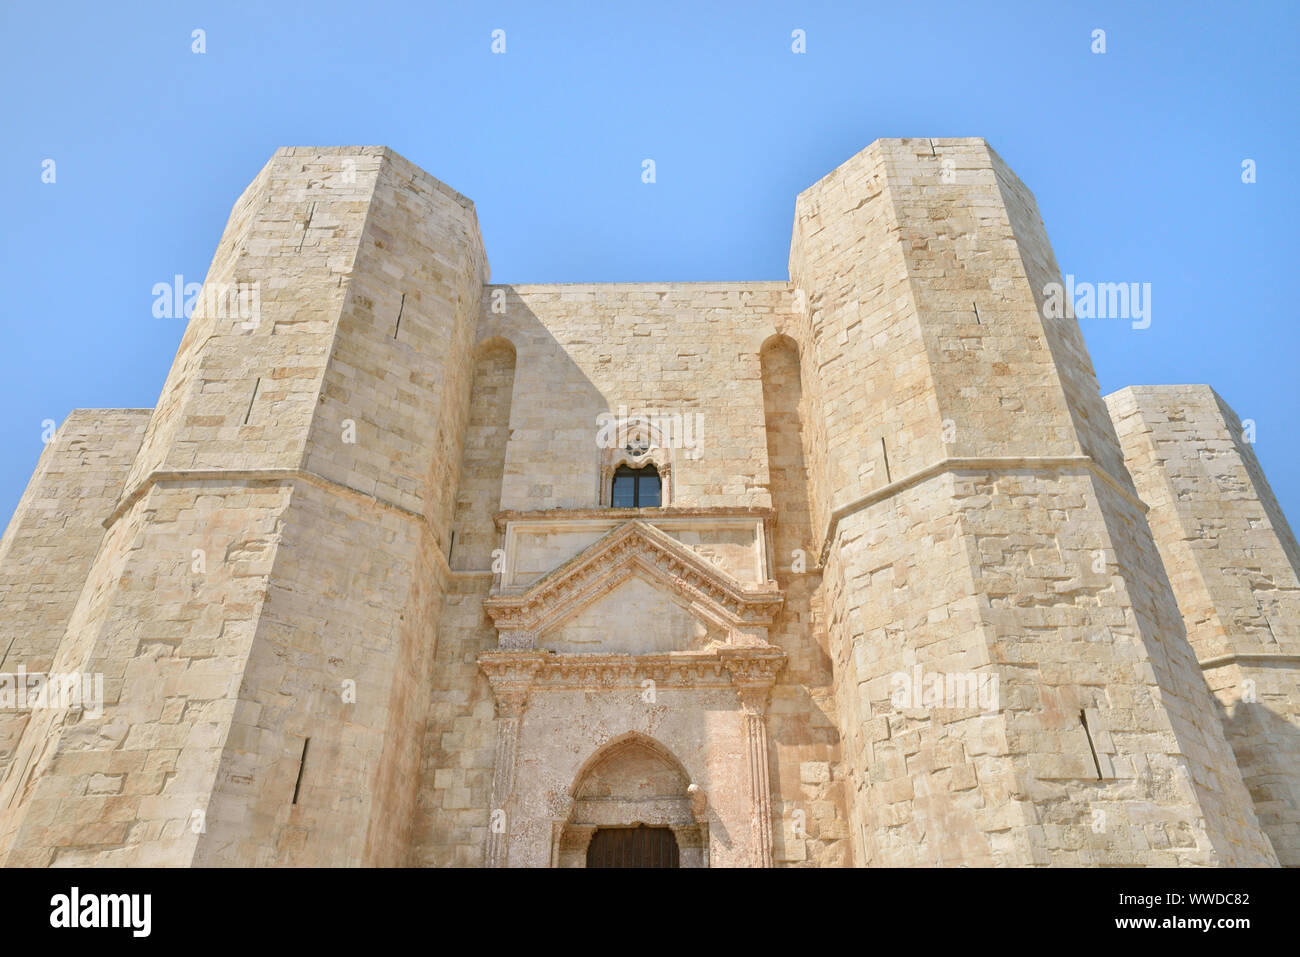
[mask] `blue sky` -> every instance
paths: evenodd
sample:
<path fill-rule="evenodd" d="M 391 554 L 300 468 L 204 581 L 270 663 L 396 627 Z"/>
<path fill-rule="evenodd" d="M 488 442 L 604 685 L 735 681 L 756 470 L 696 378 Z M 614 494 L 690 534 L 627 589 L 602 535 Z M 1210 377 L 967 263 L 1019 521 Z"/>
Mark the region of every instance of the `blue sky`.
<path fill-rule="evenodd" d="M 183 319 L 154 319 L 152 286 L 177 274 L 201 282 L 234 199 L 279 145 L 386 144 L 476 201 L 495 282 L 663 281 L 784 279 L 795 195 L 877 137 L 985 136 L 1035 193 L 1062 270 L 1086 281 L 1152 283 L 1152 326 L 1136 331 L 1124 320 L 1081 320 L 1104 394 L 1128 384 L 1209 382 L 1257 429 L 1257 452 L 1293 526 L 1300 524 L 1300 412 L 1296 310 L 1284 289 L 1297 271 L 1297 5 L 1293 3 L 893 3 L 249 3 L 7 4 L 0 14 L 0 73 L 6 93 L 0 191 L 4 208 L 0 386 L 0 525 L 7 522 L 41 451 L 41 423 L 77 408 L 154 406 L 182 333 Z M 657 183 L 641 183 L 641 161 L 656 160 Z M 506 31 L 506 54 L 490 52 L 493 29 Z M 1258 182 L 1242 184 L 1241 163 L 1256 161 Z M 1095 28 L 1106 31 L 1106 54 L 1090 52 Z M 807 53 L 790 52 L 794 29 L 806 32 Z M 191 52 L 194 29 L 206 32 L 206 53 Z M 45 159 L 55 159 L 56 182 L 41 183 Z"/>

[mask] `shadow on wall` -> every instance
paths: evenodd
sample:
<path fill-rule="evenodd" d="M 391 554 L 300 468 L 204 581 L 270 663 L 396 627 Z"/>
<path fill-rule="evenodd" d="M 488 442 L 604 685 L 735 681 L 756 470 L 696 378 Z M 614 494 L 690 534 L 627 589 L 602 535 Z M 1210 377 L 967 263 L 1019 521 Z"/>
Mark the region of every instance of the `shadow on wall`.
<path fill-rule="evenodd" d="M 438 628 L 432 673 L 432 701 L 426 725 L 415 822 L 409 860 L 415 866 L 481 866 L 489 822 L 497 724 L 494 695 L 477 661 L 479 654 L 496 648 L 498 635 L 482 605 L 491 588 L 493 551 L 501 546 L 494 519 L 498 510 L 594 505 L 595 500 L 564 501 L 563 489 L 573 484 L 572 476 L 597 468 L 593 433 L 597 415 L 609 407 L 604 397 L 531 310 L 510 287 L 491 287 L 486 293 L 477 336 L 461 473 L 456 491 L 450 566 L 456 572 Z M 503 292 L 504 313 L 492 312 L 493 291 Z M 574 440 L 585 429 L 585 443 Z M 588 482 L 594 495 L 595 477 Z"/>
<path fill-rule="evenodd" d="M 1247 783 L 1260 824 L 1272 843 L 1281 865 L 1285 867 L 1300 867 L 1300 730 L 1262 702 L 1237 702 L 1228 708 L 1216 700 L 1225 731 Z M 1261 773 L 1261 766 L 1276 769 L 1273 773 Z M 1266 754 L 1255 753 L 1262 748 L 1268 749 Z M 1290 666 L 1282 665 L 1280 669 L 1293 670 Z"/>
<path fill-rule="evenodd" d="M 833 665 L 824 631 L 815 625 L 821 574 L 817 566 L 821 547 L 813 528 L 807 437 L 803 431 L 807 413 L 798 346 L 787 334 L 775 334 L 764 341 L 759 351 L 770 491 L 776 518 L 772 539 L 773 575 L 786 598 L 781 617 L 774 625 L 770 640 L 788 653 L 787 666 L 773 690 L 769 711 L 770 771 L 773 782 L 774 850 L 780 861 L 816 860 L 824 864 L 848 863 L 845 783 L 829 770 L 840 763 L 840 735 L 833 695 Z M 830 805 L 844 818 L 807 814 L 808 807 Z M 807 776 L 802 772 L 805 762 L 811 765 Z"/>
<path fill-rule="evenodd" d="M 610 411 L 612 405 L 539 318 L 510 287 L 494 287 L 487 292 L 479 335 L 481 343 L 508 343 L 515 349 L 516 359 L 499 501 L 501 509 L 575 508 L 596 507 L 599 501 L 597 482 L 599 459 L 595 438 L 598 415 Z"/>

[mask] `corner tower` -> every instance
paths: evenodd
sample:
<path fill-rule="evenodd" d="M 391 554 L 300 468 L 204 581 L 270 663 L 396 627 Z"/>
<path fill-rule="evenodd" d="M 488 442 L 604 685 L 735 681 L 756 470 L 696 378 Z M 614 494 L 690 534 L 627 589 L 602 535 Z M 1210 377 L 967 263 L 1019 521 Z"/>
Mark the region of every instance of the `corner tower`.
<path fill-rule="evenodd" d="M 27 726 L 0 794 L 0 864 L 266 865 L 391 864 L 403 862 L 428 696 L 427 674 L 447 567 L 445 558 L 468 403 L 472 340 L 488 270 L 472 203 L 385 148 L 280 149 L 237 202 L 169 375 L 51 669 L 105 674 L 105 714 L 97 719 L 69 711 L 38 711 Z M 257 289 L 258 308 L 224 309 L 221 289 Z"/>
<path fill-rule="evenodd" d="M 1107 397 L 1128 466 L 1143 500 L 1151 507 L 1151 527 L 1183 615 L 1188 638 L 1221 710 L 1221 716 L 1261 823 L 1284 866 L 1300 866 L 1300 705 L 1295 696 L 1300 684 L 1300 548 L 1252 450 L 1252 438 L 1234 412 L 1208 385 L 1128 387 Z"/>
<path fill-rule="evenodd" d="M 879 140 L 799 196 L 789 269 L 804 310 L 801 346 L 804 380 L 812 386 L 817 413 L 808 433 L 814 527 L 822 531 L 827 615 L 853 803 L 859 865 L 1002 864 L 1276 863 L 1204 686 L 1074 320 L 1044 318 L 1045 285 L 1060 276 L 1032 196 L 982 139 Z"/>

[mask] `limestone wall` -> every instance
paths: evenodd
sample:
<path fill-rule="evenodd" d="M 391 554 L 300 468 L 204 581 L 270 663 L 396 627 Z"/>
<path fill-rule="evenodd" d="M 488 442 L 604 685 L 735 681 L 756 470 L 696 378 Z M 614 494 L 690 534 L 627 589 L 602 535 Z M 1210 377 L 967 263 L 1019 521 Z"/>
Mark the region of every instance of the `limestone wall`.
<path fill-rule="evenodd" d="M 412 866 L 483 866 L 488 832 L 496 736 L 496 714 L 492 691 L 477 662 L 478 654 L 496 647 L 497 634 L 481 605 L 492 583 L 490 576 L 461 574 L 451 576 L 439 625 L 426 730 L 422 740 L 422 760 L 408 863 Z"/>
<path fill-rule="evenodd" d="M 48 673 L 105 531 L 103 522 L 122 493 L 127 471 L 137 453 L 151 410 L 73 410 L 45 448 L 0 544 L 0 674 Z M 0 783 L 6 778 L 11 758 L 30 716 L 30 709 L 0 710 Z"/>
<path fill-rule="evenodd" d="M 1207 386 L 1145 386 L 1126 388 L 1106 398 L 1141 498 L 1150 506 L 1151 527 L 1184 619 L 1187 637 L 1212 692 L 1262 825 L 1283 865 L 1300 865 L 1300 709 L 1294 692 L 1300 684 L 1300 548 L 1269 487 L 1239 417 Z"/>
<path fill-rule="evenodd" d="M 237 690 L 260 614 L 280 525 L 291 493 L 283 487 L 209 482 L 196 487 L 154 486 L 111 523 L 54 661 L 55 670 L 104 675 L 104 714 L 99 720 L 59 710 L 35 711 L 15 757 L 13 771 L 0 789 L 0 848 L 9 866 L 119 864 L 170 865 L 191 864 L 200 836 L 193 828 L 202 825 L 229 724 L 237 704 Z"/>
<path fill-rule="evenodd" d="M 589 508 L 600 505 L 598 415 L 625 407 L 629 415 L 644 412 L 697 416 L 698 458 L 673 449 L 673 505 L 769 506 L 759 354 L 760 345 L 793 310 L 787 283 L 669 283 L 511 286 L 492 286 L 485 292 L 480 338 L 502 337 L 516 349 L 516 369 L 501 504 L 505 509 Z"/>
<path fill-rule="evenodd" d="M 787 283 L 684 283 L 666 284 L 495 286 L 485 290 L 479 336 L 483 344 L 472 402 L 456 535 L 466 551 L 452 550 L 457 576 L 439 638 L 424 770 L 415 860 L 431 863 L 480 863 L 488 817 L 495 722 L 487 683 L 471 662 L 494 644 L 495 632 L 484 624 L 480 604 L 492 579 L 477 573 L 490 571 L 489 538 L 503 546 L 481 505 L 500 481 L 500 507 L 538 515 L 551 508 L 592 509 L 601 505 L 599 429 L 601 413 L 690 415 L 694 449 L 671 448 L 671 508 L 772 507 L 774 482 L 787 497 L 806 469 L 800 461 L 782 462 L 782 478 L 773 479 L 768 467 L 769 431 L 764 404 L 795 384 L 786 368 L 765 392 L 760 354 L 766 342 L 798 320 Z M 848 863 L 842 781 L 831 776 L 838 763 L 838 731 L 832 718 L 829 660 L 820 646 L 811 609 L 817 558 L 805 517 L 778 512 L 773 525 L 783 536 L 775 563 L 792 596 L 777 627 L 792 666 L 778 678 L 769 714 L 776 860 L 801 864 Z M 752 545 L 719 540 L 707 515 L 675 520 L 664 514 L 664 529 L 721 563 L 743 581 L 751 581 Z M 499 362 L 487 357 L 515 352 L 508 403 L 503 395 Z M 803 571 L 788 575 L 795 541 L 805 553 Z M 508 436 L 503 459 L 498 451 L 504 412 L 508 411 Z M 558 565 L 589 540 L 584 538 L 545 567 Z M 797 422 L 790 417 L 782 428 L 798 445 Z M 531 567 L 528 553 L 505 558 Z M 787 438 L 781 455 L 795 455 Z M 547 539 L 564 537 L 546 527 Z"/>
<path fill-rule="evenodd" d="M 384 148 L 279 150 L 234 212 L 209 282 L 230 273 L 264 283 L 260 317 L 194 315 L 117 512 L 58 654 L 61 662 L 104 673 L 109 708 L 98 722 L 46 711 L 28 727 L 17 755 L 25 770 L 6 781 L 0 843 L 10 863 L 384 864 L 404 861 L 414 809 L 420 735 L 427 712 L 432 644 L 446 576 L 445 551 L 468 411 L 470 355 L 486 263 L 470 203 Z"/>
<path fill-rule="evenodd" d="M 1055 272 L 1054 260 L 1029 194 L 980 140 L 881 140 L 799 196 L 790 272 L 810 309 L 803 343 L 822 375 L 808 447 L 814 461 L 824 443 L 826 475 L 812 474 L 815 502 L 831 530 L 826 553 L 827 611 L 843 732 L 848 744 L 860 859 L 866 864 L 970 863 L 1084 864 L 1146 861 L 1264 863 L 1273 861 L 1227 747 L 1181 645 L 1176 611 L 1127 476 L 1072 320 L 1048 321 L 1040 309 L 1041 281 Z M 925 672 L 998 684 L 997 704 L 988 711 L 965 702 L 893 701 L 894 675 Z"/>
<path fill-rule="evenodd" d="M 31 672 L 48 669 L 105 530 L 103 523 L 122 493 L 126 470 L 135 457 L 151 410 L 73 410 L 44 449 L 27 488 L 0 543 L 0 601 L 5 606 L 0 625 L 0 671 L 22 664 Z"/>
<path fill-rule="evenodd" d="M 810 416 L 794 339 L 783 334 L 768 339 L 761 353 L 766 448 L 771 495 L 775 514 L 771 530 L 772 574 L 785 595 L 785 605 L 770 639 L 786 651 L 788 662 L 773 690 L 767 718 L 773 758 L 774 861 L 791 866 L 851 865 L 846 780 L 833 686 L 833 670 L 821 613 L 819 539 L 813 530 L 804 424 Z"/>
<path fill-rule="evenodd" d="M 1201 386 L 1125 390 L 1103 402 L 1076 322 L 1044 311 L 1045 287 L 1060 276 L 1032 195 L 983 140 L 879 140 L 797 197 L 788 282 L 492 285 L 472 203 L 392 152 L 380 147 L 280 149 L 235 204 L 206 285 L 258 284 L 256 315 L 227 314 L 201 297 L 154 411 L 74 412 L 45 453 L 0 547 L 0 651 L 6 663 L 104 676 L 105 714 L 63 708 L 0 716 L 0 864 L 482 865 L 498 797 L 511 824 L 506 863 L 546 865 L 581 772 L 604 746 L 633 734 L 647 749 L 643 765 L 704 789 L 714 865 L 765 862 L 780 866 L 1264 864 L 1300 862 L 1300 747 L 1296 743 L 1300 553 L 1233 413 Z M 736 633 L 785 652 L 769 697 L 718 661 L 646 704 L 625 660 L 589 688 L 582 665 L 541 654 L 527 667 L 557 672 L 515 697 L 505 722 L 479 660 L 498 643 L 484 600 L 521 591 L 633 517 L 656 525 L 745 590 L 781 589 L 780 614 Z M 665 677 L 675 653 L 714 654 L 730 637 L 656 580 L 632 577 L 548 631 L 543 650 L 653 656 Z M 608 481 L 623 452 L 600 439 L 611 414 L 655 415 L 677 433 L 649 454 L 663 477 L 663 509 L 610 509 Z M 501 748 L 518 734 L 517 789 L 502 796 Z M 674 792 L 672 814 L 694 813 L 694 799 Z"/>

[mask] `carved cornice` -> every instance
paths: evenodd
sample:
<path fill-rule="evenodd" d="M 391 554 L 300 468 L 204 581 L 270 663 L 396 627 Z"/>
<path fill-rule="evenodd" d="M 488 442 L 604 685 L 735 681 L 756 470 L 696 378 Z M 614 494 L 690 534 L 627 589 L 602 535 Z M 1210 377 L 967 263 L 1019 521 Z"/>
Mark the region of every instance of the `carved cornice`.
<path fill-rule="evenodd" d="M 699 652 L 679 652 L 643 655 L 613 654 L 560 654 L 536 650 L 520 651 L 497 650 L 480 653 L 478 660 L 496 694 L 504 692 L 516 697 L 546 690 L 610 690 L 624 688 L 640 689 L 646 679 L 652 680 L 658 688 L 734 688 L 746 705 L 758 695 L 766 696 L 786 662 L 786 654 L 778 647 L 766 645 L 759 647 L 728 647 Z"/>
<path fill-rule="evenodd" d="M 756 643 L 746 632 L 764 629 L 771 623 L 783 603 L 782 593 L 770 582 L 759 588 L 748 588 L 667 533 L 635 519 L 621 525 L 517 595 L 497 595 L 484 600 L 484 607 L 501 634 L 502 647 L 525 648 L 536 642 L 536 637 L 606 594 L 638 571 L 680 597 L 692 608 L 693 613 L 726 631 L 733 642 Z"/>
<path fill-rule="evenodd" d="M 655 508 L 612 508 L 606 507 L 539 509 L 533 510 L 504 510 L 496 513 L 494 519 L 497 531 L 504 531 L 508 522 L 533 522 L 544 521 L 598 519 L 632 520 L 641 519 L 651 522 L 664 519 L 687 518 L 711 519 L 724 518 L 747 518 L 757 520 L 772 520 L 775 514 L 773 508 L 758 506 L 668 506 Z"/>

